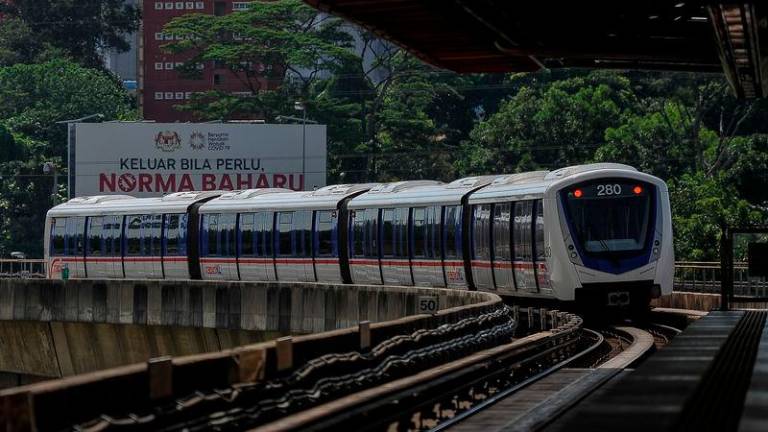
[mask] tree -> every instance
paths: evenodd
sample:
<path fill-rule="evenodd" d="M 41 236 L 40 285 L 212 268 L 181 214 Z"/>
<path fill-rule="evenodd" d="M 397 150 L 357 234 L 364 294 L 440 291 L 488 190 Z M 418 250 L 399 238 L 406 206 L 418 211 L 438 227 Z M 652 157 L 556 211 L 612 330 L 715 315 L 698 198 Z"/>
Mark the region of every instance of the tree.
<path fill-rule="evenodd" d="M 576 162 L 580 163 L 591 160 L 596 149 L 604 144 L 604 132 L 607 128 L 621 125 L 623 119 L 638 110 L 638 102 L 631 88 L 630 81 L 619 74 L 608 72 L 594 72 L 581 76 L 575 76 L 562 80 L 533 82 L 529 76 L 514 76 L 511 84 L 518 80 L 522 81 L 516 94 L 501 104 L 499 111 L 477 125 L 461 149 L 466 158 L 457 161 L 457 169 L 464 174 L 481 174 L 524 171 L 565 166 Z"/>
<path fill-rule="evenodd" d="M 34 256 L 42 255 L 42 236 L 46 211 L 53 205 L 52 195 L 57 195 L 60 201 L 64 185 L 60 185 L 60 190 L 54 190 L 53 177 L 41 173 L 44 162 L 51 162 L 60 168 L 66 156 L 66 126 L 55 122 L 62 120 L 73 119 L 96 113 L 102 114 L 106 120 L 135 118 L 129 96 L 112 76 L 102 71 L 86 68 L 65 60 L 56 60 L 40 64 L 19 64 L 0 68 L 0 153 L 0 250 L 10 251 L 19 250 Z"/>
<path fill-rule="evenodd" d="M 313 83 L 324 73 L 336 71 L 346 62 L 354 59 L 354 53 L 349 49 L 352 45 L 352 37 L 342 29 L 343 22 L 336 18 L 319 14 L 299 0 L 282 0 L 278 1 L 254 1 L 248 10 L 221 16 L 190 14 L 172 20 L 165 28 L 165 32 L 184 39 L 165 45 L 169 52 L 189 54 L 190 60 L 180 69 L 188 78 L 200 75 L 195 65 L 210 62 L 229 71 L 229 78 L 241 84 L 245 94 L 233 95 L 218 90 L 196 95 L 191 103 L 182 109 L 194 112 L 201 119 L 209 118 L 226 119 L 245 114 L 259 114 L 270 121 L 285 109 L 286 98 L 292 107 L 292 100 L 307 100 Z M 280 97 L 293 94 L 293 98 Z"/>
<path fill-rule="evenodd" d="M 24 58 L 30 53 L 25 53 L 31 46 L 34 51 L 38 45 L 48 45 L 58 49 L 82 65 L 97 68 L 104 68 L 101 53 L 109 50 L 126 51 L 131 47 L 127 38 L 130 33 L 137 31 L 140 21 L 140 14 L 137 7 L 126 3 L 122 0 L 14 0 L 0 3 L 0 14 L 21 20 L 29 31 L 13 36 L 24 43 L 17 45 L 20 57 Z"/>
<path fill-rule="evenodd" d="M 65 60 L 55 60 L 40 64 L 19 64 L 8 67 L 0 68 L 0 116 L 11 130 L 47 144 L 46 155 L 64 158 L 66 151 L 66 127 L 55 122 L 74 119 L 97 113 L 102 115 L 105 120 L 136 118 L 130 97 L 114 77 L 98 70 L 86 68 Z"/>

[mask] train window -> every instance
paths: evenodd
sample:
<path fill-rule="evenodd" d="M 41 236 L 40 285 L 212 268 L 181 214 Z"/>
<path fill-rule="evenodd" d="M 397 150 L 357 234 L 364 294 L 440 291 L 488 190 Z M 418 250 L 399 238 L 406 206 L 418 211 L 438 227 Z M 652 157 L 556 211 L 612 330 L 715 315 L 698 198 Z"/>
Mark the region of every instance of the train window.
<path fill-rule="evenodd" d="M 140 256 L 142 253 L 142 245 L 141 230 L 142 220 L 140 215 L 131 215 L 126 217 L 126 255 L 133 256 Z"/>
<path fill-rule="evenodd" d="M 165 249 L 164 254 L 168 256 L 186 256 L 186 224 L 187 214 L 169 214 L 165 216 Z"/>
<path fill-rule="evenodd" d="M 424 208 L 413 208 L 413 214 L 412 224 L 413 226 L 413 257 L 426 257 L 426 212 Z"/>
<path fill-rule="evenodd" d="M 202 222 L 203 227 L 202 234 L 203 243 L 202 248 L 202 256 L 215 256 L 219 253 L 218 249 L 219 243 L 218 239 L 219 235 L 218 223 L 219 215 L 217 214 L 208 214 L 203 215 Z"/>
<path fill-rule="evenodd" d="M 239 229 L 239 256 L 250 256 L 254 255 L 255 245 L 255 232 L 257 231 L 254 224 L 255 218 L 255 213 L 247 213 L 245 214 L 240 214 Z"/>
<path fill-rule="evenodd" d="M 443 225 L 444 235 L 443 233 L 444 255 L 445 258 L 458 258 L 462 256 L 461 237 L 461 233 L 462 227 L 461 222 L 462 206 L 448 206 L 444 208 Z"/>
<path fill-rule="evenodd" d="M 514 241 L 515 259 L 522 261 L 532 261 L 532 201 L 520 201 L 515 204 L 514 233 L 513 237 Z"/>
<path fill-rule="evenodd" d="M 144 249 L 143 254 L 147 256 L 161 256 L 162 245 L 161 241 L 162 229 L 162 215 L 158 214 L 152 215 L 142 215 L 142 233 Z"/>
<path fill-rule="evenodd" d="M 546 259 L 545 250 L 544 222 L 543 201 L 538 199 L 535 203 L 536 211 L 533 213 L 536 215 L 534 228 L 535 230 L 535 249 L 536 261 L 543 261 Z"/>
<path fill-rule="evenodd" d="M 440 257 L 440 238 L 439 234 L 440 230 L 440 219 L 438 211 L 439 207 L 429 207 L 426 212 L 427 220 L 427 256 L 434 259 Z"/>
<path fill-rule="evenodd" d="M 360 209 L 354 211 L 354 223 L 352 227 L 352 234 L 351 239 L 353 247 L 353 254 L 358 257 L 377 258 L 379 253 L 378 248 L 378 209 Z"/>
<path fill-rule="evenodd" d="M 103 228 L 106 254 L 110 256 L 121 256 L 122 253 L 121 242 L 122 233 L 121 235 L 122 216 L 106 216 L 104 219 Z"/>
<path fill-rule="evenodd" d="M 51 223 L 52 226 L 51 231 L 51 255 L 56 256 L 65 255 L 65 247 L 66 225 L 66 218 L 54 218 Z"/>
<path fill-rule="evenodd" d="M 220 241 L 219 250 L 220 256 L 232 257 L 236 256 L 236 239 L 235 235 L 236 221 L 236 214 L 233 213 L 229 214 L 221 214 L 219 219 Z"/>
<path fill-rule="evenodd" d="M 92 256 L 103 256 L 107 254 L 103 232 L 104 218 L 99 216 L 97 216 L 88 218 L 88 229 L 87 234 L 88 238 L 87 251 L 87 255 Z"/>
<path fill-rule="evenodd" d="M 505 262 L 511 262 L 511 229 L 510 225 L 511 215 L 511 203 L 500 203 L 494 205 L 494 210 L 493 227 L 494 233 L 493 237 L 494 243 L 494 260 Z"/>
<path fill-rule="evenodd" d="M 316 214 L 317 219 L 316 224 L 317 239 L 316 246 L 318 248 L 317 257 L 328 257 L 337 256 L 336 246 L 337 238 L 337 229 L 335 221 L 335 211 L 318 211 Z"/>
<path fill-rule="evenodd" d="M 312 221 L 311 219 L 312 211 L 296 211 L 294 217 L 293 229 L 295 230 L 295 248 L 294 255 L 301 257 L 312 257 L 311 238 L 311 233 Z"/>
<path fill-rule="evenodd" d="M 293 252 L 293 236 L 292 229 L 294 212 L 281 212 L 278 215 L 279 228 L 278 226 L 279 243 L 278 256 L 290 256 Z"/>
<path fill-rule="evenodd" d="M 274 244 L 273 241 L 273 237 L 274 213 L 270 212 L 261 212 L 256 214 L 255 223 L 260 230 L 256 240 L 257 240 L 256 247 L 257 255 L 264 257 L 272 257 Z"/>
<path fill-rule="evenodd" d="M 382 209 L 382 228 L 383 232 L 382 243 L 382 252 L 384 257 L 392 257 L 394 254 L 394 209 Z"/>
<path fill-rule="evenodd" d="M 473 258 L 487 261 L 491 259 L 491 204 L 474 205 L 474 216 L 472 221 L 473 227 Z"/>

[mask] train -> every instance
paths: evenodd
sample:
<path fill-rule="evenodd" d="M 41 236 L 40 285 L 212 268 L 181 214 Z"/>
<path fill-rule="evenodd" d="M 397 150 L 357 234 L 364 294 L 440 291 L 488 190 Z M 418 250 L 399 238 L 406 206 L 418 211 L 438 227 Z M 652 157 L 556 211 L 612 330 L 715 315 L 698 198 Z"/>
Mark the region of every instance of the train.
<path fill-rule="evenodd" d="M 426 180 L 371 184 L 334 185 L 303 192 L 274 188 L 229 191 L 186 191 L 148 199 L 117 195 L 79 197 L 54 207 L 47 213 L 44 246 L 48 278 L 60 279 L 65 271 L 68 278 L 131 279 L 197 279 L 219 281 L 276 281 L 415 286 L 488 291 L 519 298 L 545 299 L 578 304 L 646 308 L 652 299 L 672 291 L 674 265 L 673 238 L 668 188 L 663 180 L 623 164 L 597 163 L 544 171 L 465 178 L 448 183 Z"/>

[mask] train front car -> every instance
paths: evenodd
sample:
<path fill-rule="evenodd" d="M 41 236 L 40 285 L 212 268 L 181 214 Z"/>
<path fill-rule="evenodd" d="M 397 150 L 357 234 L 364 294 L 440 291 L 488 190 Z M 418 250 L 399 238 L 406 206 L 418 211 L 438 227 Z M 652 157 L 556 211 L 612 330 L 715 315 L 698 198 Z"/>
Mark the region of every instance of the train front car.
<path fill-rule="evenodd" d="M 646 311 L 651 299 L 671 292 L 674 268 L 671 215 L 667 186 L 661 179 L 640 172 L 629 166 L 617 164 L 593 164 L 565 168 L 549 173 L 546 178 L 552 182 L 545 193 L 545 207 L 553 210 L 545 215 L 550 237 L 547 241 L 552 288 L 564 300 L 574 300 L 581 309 L 603 308 L 625 310 L 629 309 L 634 313 Z"/>

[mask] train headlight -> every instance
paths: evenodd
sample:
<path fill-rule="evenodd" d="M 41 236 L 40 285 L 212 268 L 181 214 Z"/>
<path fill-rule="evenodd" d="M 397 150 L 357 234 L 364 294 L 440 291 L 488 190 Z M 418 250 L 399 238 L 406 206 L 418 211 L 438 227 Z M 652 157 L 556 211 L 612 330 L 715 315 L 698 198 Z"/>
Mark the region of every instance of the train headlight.
<path fill-rule="evenodd" d="M 659 248 L 655 247 L 652 251 L 654 255 L 658 255 L 659 253 Z"/>
<path fill-rule="evenodd" d="M 575 251 L 570 253 L 570 257 L 573 259 L 576 259 L 578 255 L 577 254 Z"/>

